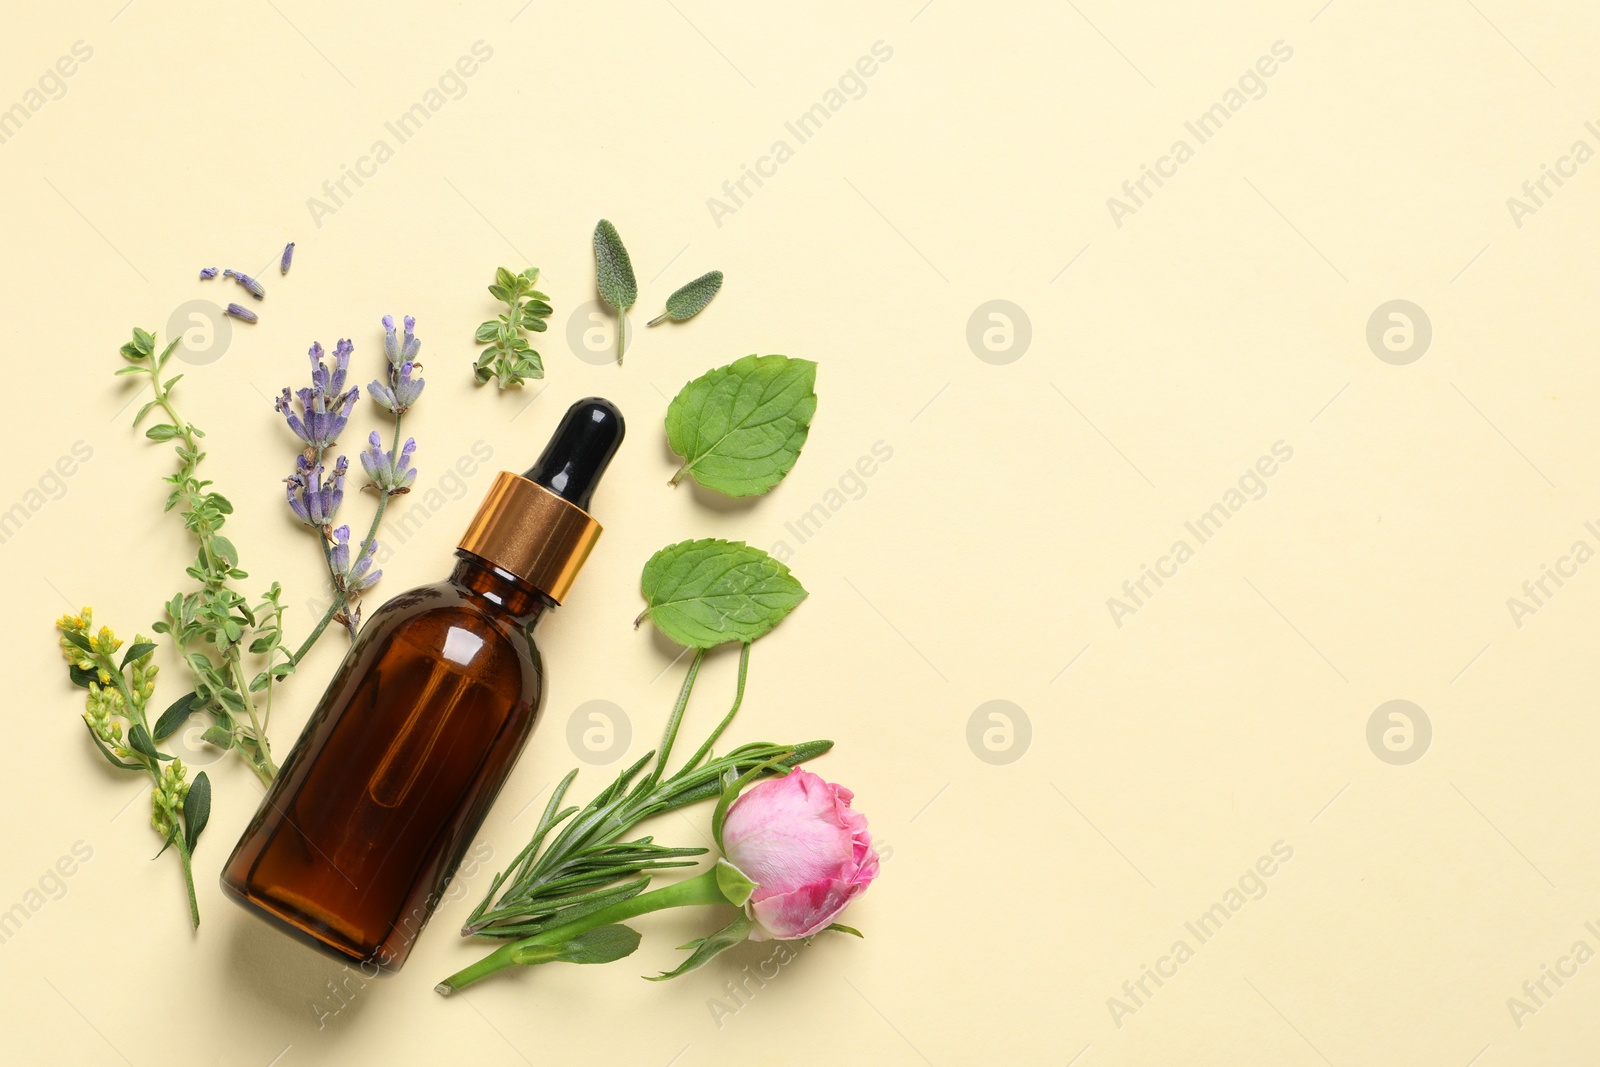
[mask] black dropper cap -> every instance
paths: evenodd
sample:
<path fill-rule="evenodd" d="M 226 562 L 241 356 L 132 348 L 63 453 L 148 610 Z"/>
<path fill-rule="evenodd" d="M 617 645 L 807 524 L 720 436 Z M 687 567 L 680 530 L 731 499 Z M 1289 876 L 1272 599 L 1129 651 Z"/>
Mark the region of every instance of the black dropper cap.
<path fill-rule="evenodd" d="M 587 511 L 592 493 L 624 438 L 625 429 L 623 417 L 615 405 L 604 398 L 588 397 L 575 403 L 569 408 L 544 451 L 523 476 Z"/>

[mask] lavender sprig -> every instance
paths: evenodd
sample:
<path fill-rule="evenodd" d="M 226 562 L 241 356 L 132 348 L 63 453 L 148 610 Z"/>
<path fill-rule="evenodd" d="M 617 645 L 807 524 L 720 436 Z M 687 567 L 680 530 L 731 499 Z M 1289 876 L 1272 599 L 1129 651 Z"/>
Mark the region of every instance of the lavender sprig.
<path fill-rule="evenodd" d="M 252 324 L 259 321 L 257 314 L 250 310 L 236 303 L 229 303 L 225 309 L 225 314 Z"/>
<path fill-rule="evenodd" d="M 421 343 L 414 335 L 415 319 L 405 317 L 403 337 L 397 330 L 392 316 L 383 317 L 388 372 L 367 387 L 375 402 L 393 415 L 393 444 L 386 450 L 377 431 L 370 433 L 368 447 L 358 457 L 379 499 L 367 535 L 352 545 L 349 525 L 333 526 L 344 495 L 344 481 L 350 464 L 341 454 L 328 469 L 328 455 L 347 424 L 360 395 L 358 387 L 345 388 L 354 344 L 348 340 L 338 341 L 330 361 L 319 343 L 310 347 L 312 386 L 294 391 L 284 387 L 275 405 L 288 427 L 306 447 L 296 460 L 294 473 L 285 479 L 287 503 L 299 522 L 321 532 L 322 552 L 334 598 L 327 612 L 293 659 L 297 663 L 332 620 L 341 622 L 353 638 L 360 625 L 359 597 L 382 576 L 373 566 L 378 552 L 377 533 L 390 498 L 408 492 L 418 473 L 410 462 L 417 446 L 413 438 L 400 441 L 401 418 L 422 392 L 425 382 L 416 374 Z"/>

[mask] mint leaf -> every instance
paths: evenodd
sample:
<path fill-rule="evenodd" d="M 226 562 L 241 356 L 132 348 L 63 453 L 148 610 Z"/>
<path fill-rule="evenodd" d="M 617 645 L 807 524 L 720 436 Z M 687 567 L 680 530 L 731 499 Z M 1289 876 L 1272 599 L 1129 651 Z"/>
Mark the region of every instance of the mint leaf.
<path fill-rule="evenodd" d="M 652 327 L 669 318 L 675 322 L 687 321 L 704 309 L 720 290 L 724 277 L 721 271 L 713 270 L 688 283 L 670 295 L 666 301 L 666 311 L 646 324 Z"/>
<path fill-rule="evenodd" d="M 764 493 L 781 481 L 794 464 L 804 444 L 818 402 L 814 390 L 816 363 L 777 355 L 747 356 L 689 382 L 670 403 L 665 422 L 670 447 L 686 461 L 670 482 L 675 485 L 687 474 L 703 486 L 736 498 Z"/>
<path fill-rule="evenodd" d="M 660 550 L 644 565 L 640 589 L 648 605 L 635 624 L 649 618 L 666 636 L 686 647 L 703 649 L 734 641 L 749 643 L 769 632 L 808 595 L 786 566 L 758 548 L 719 539 L 683 541 Z"/>

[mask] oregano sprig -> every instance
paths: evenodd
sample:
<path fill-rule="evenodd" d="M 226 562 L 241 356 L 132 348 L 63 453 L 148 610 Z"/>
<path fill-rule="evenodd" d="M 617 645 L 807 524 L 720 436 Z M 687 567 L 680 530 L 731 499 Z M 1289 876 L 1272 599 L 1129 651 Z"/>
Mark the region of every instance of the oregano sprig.
<path fill-rule="evenodd" d="M 538 379 L 544 376 L 542 358 L 527 340 L 526 332 L 546 332 L 552 309 L 547 295 L 534 289 L 540 269 L 531 267 L 516 275 L 503 267 L 497 269 L 495 282 L 488 287 L 489 293 L 507 305 L 507 311 L 479 325 L 475 337 L 477 343 L 487 345 L 478 356 L 474 368 L 475 379 L 480 386 L 493 379 L 500 390 L 520 385 L 528 378 Z"/>

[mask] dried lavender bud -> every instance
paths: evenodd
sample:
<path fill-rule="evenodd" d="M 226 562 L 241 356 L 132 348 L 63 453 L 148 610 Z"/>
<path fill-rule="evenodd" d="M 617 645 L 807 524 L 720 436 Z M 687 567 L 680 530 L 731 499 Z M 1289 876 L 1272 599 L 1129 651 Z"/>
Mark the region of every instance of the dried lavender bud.
<path fill-rule="evenodd" d="M 207 280 L 215 278 L 219 272 L 219 268 L 213 267 L 201 268 L 200 274 L 200 278 Z"/>
<path fill-rule="evenodd" d="M 231 302 L 225 309 L 225 314 L 239 319 L 246 322 L 255 323 L 259 321 L 257 315 L 252 311 L 240 305 Z"/>
<path fill-rule="evenodd" d="M 286 275 L 290 268 L 293 256 L 295 246 L 295 242 L 289 242 L 284 249 L 281 259 L 280 268 L 280 273 Z"/>
<path fill-rule="evenodd" d="M 264 289 L 258 281 L 251 277 L 240 272 L 229 269 L 223 272 L 224 276 L 233 278 L 257 299 L 264 299 Z"/>

